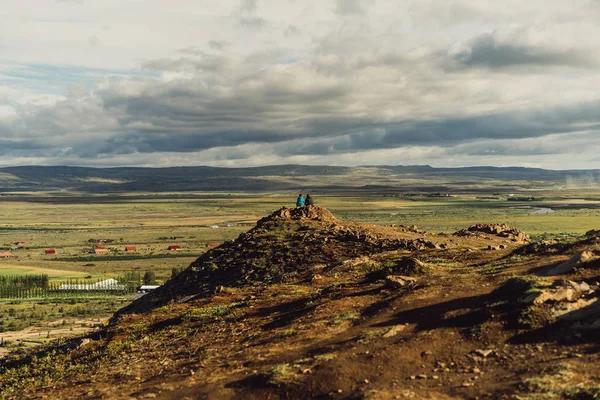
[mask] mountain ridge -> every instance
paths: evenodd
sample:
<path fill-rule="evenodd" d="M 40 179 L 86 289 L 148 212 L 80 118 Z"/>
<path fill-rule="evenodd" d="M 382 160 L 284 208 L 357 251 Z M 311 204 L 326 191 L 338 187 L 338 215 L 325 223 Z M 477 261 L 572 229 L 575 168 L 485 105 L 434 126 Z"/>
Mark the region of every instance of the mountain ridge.
<path fill-rule="evenodd" d="M 596 185 L 600 178 L 600 169 L 590 170 L 551 170 L 522 167 L 493 167 L 489 166 L 437 168 L 426 165 L 378 166 L 363 166 L 353 167 L 320 165 L 316 166 L 289 164 L 284 165 L 238 168 L 216 167 L 205 166 L 152 168 L 146 167 L 120 167 L 102 168 L 67 166 L 24 166 L 0 168 L 0 192 L 31 191 L 35 192 L 54 191 L 69 191 L 94 193 L 200 191 L 258 191 L 318 189 L 342 190 L 346 189 L 399 188 L 422 183 L 422 187 L 451 185 L 457 187 L 497 181 L 511 182 L 518 186 L 518 182 L 526 186 L 556 184 L 585 186 Z"/>

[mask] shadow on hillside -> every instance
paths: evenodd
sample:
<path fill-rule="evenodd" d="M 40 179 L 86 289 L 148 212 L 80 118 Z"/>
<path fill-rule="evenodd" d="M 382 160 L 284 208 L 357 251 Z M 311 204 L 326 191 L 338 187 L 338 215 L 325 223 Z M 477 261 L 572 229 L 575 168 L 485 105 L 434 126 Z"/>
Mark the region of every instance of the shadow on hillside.
<path fill-rule="evenodd" d="M 584 308 L 565 314 L 560 321 L 554 323 L 547 326 L 518 334 L 512 337 L 508 342 L 515 344 L 537 343 L 550 341 L 554 341 L 563 345 L 586 344 L 597 344 L 595 352 L 600 352 L 600 329 L 577 329 L 578 320 L 588 324 L 600 321 L 600 299 L 597 299 L 595 302 Z"/>
<path fill-rule="evenodd" d="M 314 311 L 318 305 L 322 304 L 320 300 L 337 300 L 342 298 L 359 297 L 378 294 L 382 290 L 381 286 L 356 291 L 348 293 L 343 286 L 328 287 L 322 291 L 320 296 L 312 296 L 304 297 L 272 306 L 259 308 L 254 315 L 261 317 L 268 317 L 276 314 L 272 321 L 262 325 L 263 329 L 267 330 L 279 328 L 289 325 L 298 319 Z M 380 308 L 384 308 L 385 304 L 381 304 Z M 389 302 L 394 299 L 386 300 L 386 304 Z"/>
<path fill-rule="evenodd" d="M 302 297 L 302 298 L 279 304 L 274 306 L 264 307 L 257 309 L 255 315 L 261 317 L 268 317 L 274 314 L 279 314 L 271 321 L 261 326 L 262 329 L 267 330 L 279 328 L 286 326 L 290 324 L 297 319 L 315 310 L 318 305 L 318 302 L 311 303 L 315 300 L 314 297 Z"/>
<path fill-rule="evenodd" d="M 482 306 L 498 297 L 495 293 L 491 293 L 483 295 L 460 298 L 441 303 L 437 303 L 421 307 L 400 312 L 391 319 L 373 326 L 383 327 L 404 324 L 416 324 L 416 331 L 433 329 L 441 327 L 455 327 L 462 328 L 480 324 L 488 320 L 490 315 L 486 307 Z M 466 311 L 453 316 L 446 316 L 446 314 L 462 311 Z"/>
<path fill-rule="evenodd" d="M 575 273 L 575 270 L 596 270 L 600 269 L 600 259 L 594 259 L 594 260 L 583 262 L 579 262 L 573 265 L 573 270 L 562 273 L 552 274 L 547 274 L 550 270 L 562 264 L 569 262 L 569 260 L 564 260 L 552 263 L 547 264 L 529 269 L 527 273 L 539 276 L 558 277 L 573 274 Z"/>

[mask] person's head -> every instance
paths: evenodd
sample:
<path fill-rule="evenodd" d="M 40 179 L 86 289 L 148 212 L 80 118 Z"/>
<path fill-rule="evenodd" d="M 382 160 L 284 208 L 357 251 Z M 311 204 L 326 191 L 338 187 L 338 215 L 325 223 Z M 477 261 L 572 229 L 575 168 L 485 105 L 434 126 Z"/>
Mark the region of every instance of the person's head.
<path fill-rule="evenodd" d="M 297 196 L 302 197 L 302 193 L 301 193 Z"/>
<path fill-rule="evenodd" d="M 306 198 L 310 198 L 310 195 L 308 194 L 307 193 Z"/>

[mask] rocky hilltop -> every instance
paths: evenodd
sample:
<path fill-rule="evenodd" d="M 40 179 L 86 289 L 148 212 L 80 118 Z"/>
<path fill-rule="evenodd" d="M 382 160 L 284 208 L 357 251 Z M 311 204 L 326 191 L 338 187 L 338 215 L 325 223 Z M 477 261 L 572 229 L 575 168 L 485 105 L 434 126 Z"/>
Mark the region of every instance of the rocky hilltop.
<path fill-rule="evenodd" d="M 596 229 L 579 238 L 556 241 L 531 242 L 526 234 L 503 224 L 477 224 L 450 235 L 431 234 L 412 227 L 366 225 L 337 220 L 328 210 L 317 207 L 281 209 L 257 222 L 253 229 L 203 255 L 160 289 L 137 300 L 114 317 L 110 325 L 92 335 L 17 354 L 0 361 L 0 386 L 4 398 L 105 398 L 218 399 L 405 399 L 600 399 L 600 234 Z"/>
<path fill-rule="evenodd" d="M 142 312 L 164 304 L 169 301 L 212 293 L 219 288 L 269 284 L 304 280 L 323 269 L 354 258 L 366 257 L 379 253 L 391 251 L 414 251 L 439 248 L 444 239 L 402 226 L 388 227 L 339 221 L 327 209 L 316 206 L 290 208 L 284 207 L 257 222 L 256 226 L 232 241 L 227 242 L 201 256 L 185 271 L 167 284 L 126 308 L 122 312 Z"/>

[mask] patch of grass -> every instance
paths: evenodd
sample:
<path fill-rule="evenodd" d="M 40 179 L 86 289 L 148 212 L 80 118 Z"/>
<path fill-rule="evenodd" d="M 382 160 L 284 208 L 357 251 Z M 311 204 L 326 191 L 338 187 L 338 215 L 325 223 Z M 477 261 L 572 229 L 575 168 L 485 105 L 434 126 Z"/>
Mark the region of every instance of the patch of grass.
<path fill-rule="evenodd" d="M 524 400 L 559 399 L 574 400 L 596 400 L 600 399 L 600 385 L 596 384 L 580 383 L 575 383 L 577 380 L 577 375 L 568 364 L 560 364 L 546 369 L 538 376 L 527 378 L 522 381 L 521 386 L 521 390 L 525 393 L 517 398 Z"/>
<path fill-rule="evenodd" d="M 277 337 L 280 338 L 286 338 L 297 335 L 297 330 L 293 329 L 288 329 L 278 333 Z"/>
<path fill-rule="evenodd" d="M 222 317 L 230 313 L 234 309 L 244 307 L 249 303 L 246 301 L 242 301 L 224 305 L 220 305 L 211 307 L 199 308 L 194 308 L 184 314 L 182 317 L 184 320 L 197 321 L 206 320 L 206 319 Z"/>
<path fill-rule="evenodd" d="M 362 344 L 365 344 L 376 338 L 381 337 L 388 332 L 391 328 L 382 328 L 378 329 L 374 329 L 366 331 L 362 333 L 358 336 L 358 342 Z"/>
<path fill-rule="evenodd" d="M 404 257 L 397 260 L 390 260 L 380 264 L 378 269 L 374 269 L 366 274 L 366 279 L 370 281 L 382 279 L 389 275 L 406 275 L 404 276 L 422 275 L 431 272 L 431 268 L 419 260 L 412 257 Z"/>
<path fill-rule="evenodd" d="M 336 326 L 341 324 L 346 321 L 358 319 L 362 313 L 358 312 L 347 312 L 334 319 L 330 321 L 330 325 Z"/>
<path fill-rule="evenodd" d="M 287 375 L 292 372 L 289 364 L 285 363 L 286 364 L 280 364 L 276 365 L 269 369 L 268 374 L 268 376 L 272 378 Z"/>

